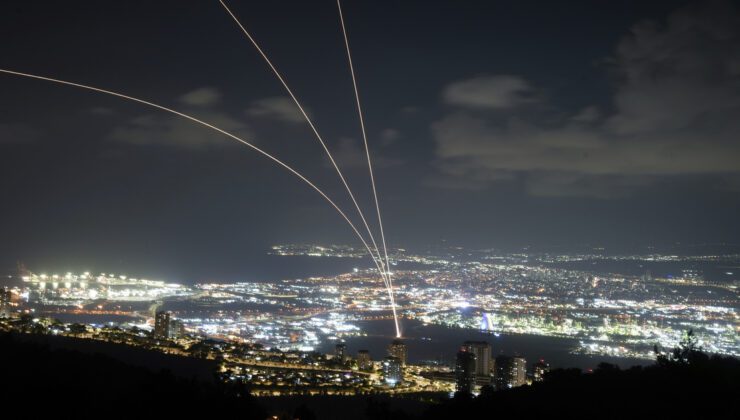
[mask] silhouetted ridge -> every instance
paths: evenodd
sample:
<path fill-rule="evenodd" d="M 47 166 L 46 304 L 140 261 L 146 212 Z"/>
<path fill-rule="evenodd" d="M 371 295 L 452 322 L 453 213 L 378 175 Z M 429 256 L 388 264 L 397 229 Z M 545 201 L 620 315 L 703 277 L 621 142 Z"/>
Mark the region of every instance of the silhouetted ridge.
<path fill-rule="evenodd" d="M 135 367 L 100 354 L 91 354 L 67 350 L 52 350 L 47 346 L 14 338 L 12 334 L 1 334 L 0 339 L 0 359 L 2 363 L 2 376 L 0 388 L 5 402 L 12 402 L 21 418 L 38 418 L 42 415 L 52 415 L 56 416 L 73 415 L 78 418 L 100 417 L 145 416 L 149 414 L 191 414 L 196 410 L 205 410 L 211 415 L 239 413 L 239 418 L 252 419 L 264 419 L 267 415 L 249 394 L 245 386 L 229 386 L 179 378 L 166 370 L 157 372 L 141 367 Z"/>
<path fill-rule="evenodd" d="M 736 413 L 736 398 L 740 393 L 740 360 L 731 357 L 711 356 L 696 352 L 688 363 L 664 359 L 649 367 L 634 367 L 624 370 L 614 365 L 603 363 L 591 373 L 584 373 L 577 369 L 557 369 L 548 373 L 544 382 L 512 389 L 494 392 L 488 388 L 483 389 L 480 396 L 460 395 L 431 408 L 424 414 L 423 419 L 469 418 L 473 419 L 514 418 L 612 418 L 616 419 L 633 418 L 732 418 Z"/>

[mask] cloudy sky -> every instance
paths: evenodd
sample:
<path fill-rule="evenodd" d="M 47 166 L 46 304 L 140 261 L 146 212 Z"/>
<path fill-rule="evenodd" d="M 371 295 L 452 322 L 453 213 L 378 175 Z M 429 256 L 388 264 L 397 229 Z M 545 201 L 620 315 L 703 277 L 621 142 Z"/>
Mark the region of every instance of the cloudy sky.
<path fill-rule="evenodd" d="M 729 1 L 678 2 L 392 1 L 346 1 L 344 6 L 364 108 L 388 240 L 397 246 L 418 247 L 441 244 L 510 249 L 526 246 L 639 248 L 650 245 L 738 242 L 740 205 L 740 7 Z M 55 264 L 133 267 L 170 275 L 227 276 L 243 272 L 269 245 L 282 242 L 357 243 L 350 230 L 320 196 L 284 170 L 244 146 L 183 119 L 111 97 L 8 75 L 0 75 L 0 186 L 3 191 L 0 224 L 0 263 L 6 268 L 21 259 L 33 267 Z M 0 68 L 45 75 L 123 92 L 189 113 L 253 142 L 301 171 L 353 215 L 350 201 L 316 138 L 265 63 L 217 1 L 66 2 L 11 0 L 0 5 Z M 367 212 L 373 214 L 369 181 L 335 1 L 229 2 L 234 12 L 258 40 L 305 106 Z"/>

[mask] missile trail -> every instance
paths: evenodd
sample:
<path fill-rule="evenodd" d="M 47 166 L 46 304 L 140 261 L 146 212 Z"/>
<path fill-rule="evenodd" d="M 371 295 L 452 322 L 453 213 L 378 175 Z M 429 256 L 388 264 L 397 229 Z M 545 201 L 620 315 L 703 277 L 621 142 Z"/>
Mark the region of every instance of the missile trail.
<path fill-rule="evenodd" d="M 320 134 L 300 102 L 290 88 L 281 74 L 254 38 L 230 9 L 223 0 L 219 0 L 223 7 L 254 46 L 283 86 L 306 120 L 314 134 L 319 141 L 346 189 L 366 229 L 380 261 L 380 264 L 383 268 L 381 275 L 382 279 L 388 290 L 395 323 L 397 337 L 401 335 L 396 312 L 395 301 L 393 295 L 392 283 L 390 277 L 390 267 L 388 263 L 387 252 L 384 243 L 385 262 L 367 221 L 347 182 Z M 374 189 L 376 208 L 379 212 L 379 207 L 377 201 L 377 196 Z M 381 224 L 381 235 L 383 233 Z M 366 153 L 368 151 L 366 143 Z"/>
<path fill-rule="evenodd" d="M 267 152 L 239 137 L 216 126 L 192 116 L 158 104 L 124 94 L 104 89 L 78 83 L 37 75 L 9 70 L 0 68 L 0 73 L 2 73 L 34 79 L 41 80 L 97 92 L 124 99 L 158 109 L 189 120 L 218 132 L 231 138 L 249 147 L 271 160 L 291 173 L 307 184 L 323 197 L 340 215 L 349 225 L 365 247 L 372 259 L 377 269 L 382 272 L 382 261 L 377 260 L 375 255 L 362 235 L 351 220 L 331 198 L 313 183 L 304 176 L 287 164 Z"/>
<path fill-rule="evenodd" d="M 385 237 L 375 180 L 373 172 L 364 119 L 355 72 L 350 49 L 346 27 L 344 19 L 340 0 L 337 0 L 337 4 L 341 25 L 354 91 L 357 109 L 368 166 L 369 173 L 376 210 L 381 239 L 385 260 L 385 266 L 387 269 L 386 275 L 389 289 L 389 294 L 395 322 L 397 337 L 401 337 L 400 329 L 398 323 L 395 304 L 392 292 L 392 281 Z"/>
<path fill-rule="evenodd" d="M 377 253 L 383 267 L 385 268 L 381 274 L 385 283 L 387 284 L 387 268 L 384 263 L 375 239 L 364 215 L 342 172 L 333 157 L 322 137 L 300 102 L 290 88 L 284 78 L 257 42 L 223 0 L 219 0 L 222 6 L 253 45 L 265 61 L 291 98 L 309 125 L 315 136 L 320 143 L 348 193 L 368 233 L 370 239 Z"/>

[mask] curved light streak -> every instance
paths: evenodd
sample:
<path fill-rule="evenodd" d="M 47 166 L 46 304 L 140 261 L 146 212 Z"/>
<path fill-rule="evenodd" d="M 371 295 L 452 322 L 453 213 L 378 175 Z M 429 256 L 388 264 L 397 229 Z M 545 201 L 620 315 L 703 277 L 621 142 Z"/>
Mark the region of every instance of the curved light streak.
<path fill-rule="evenodd" d="M 368 166 L 369 173 L 377 216 L 381 239 L 385 260 L 386 274 L 389 290 L 389 295 L 391 302 L 395 323 L 397 337 L 401 337 L 401 334 L 396 313 L 396 307 L 392 291 L 393 287 L 385 237 L 378 197 L 369 149 L 365 124 L 353 62 L 340 0 L 337 0 L 337 4 L 341 25 L 353 87 L 355 96 L 356 104 Z"/>
<path fill-rule="evenodd" d="M 15 71 L 4 69 L 0 69 L 0 73 L 2 73 L 34 79 L 41 80 L 88 90 L 113 96 L 149 106 L 175 115 L 189 120 L 218 132 L 231 138 L 253 149 L 268 158 L 294 175 L 307 184 L 323 197 L 341 216 L 349 225 L 365 247 L 372 259 L 377 269 L 382 273 L 382 261 L 378 261 L 368 244 L 350 219 L 332 199 L 312 182 L 305 177 L 290 166 L 267 152 L 239 137 L 231 133 L 209 123 L 192 116 L 158 104 L 124 94 L 96 87 L 49 77 Z"/>
<path fill-rule="evenodd" d="M 375 239 L 373 234 L 363 213 L 343 174 L 315 125 L 300 102 L 290 88 L 284 78 L 255 39 L 226 4 L 223 0 L 219 0 L 222 6 L 253 45 L 265 61 L 291 98 L 309 125 L 315 136 L 320 143 L 348 193 L 369 235 L 371 241 L 384 268 L 381 273 L 384 283 L 388 284 L 387 275 L 387 268 L 384 263 Z"/>

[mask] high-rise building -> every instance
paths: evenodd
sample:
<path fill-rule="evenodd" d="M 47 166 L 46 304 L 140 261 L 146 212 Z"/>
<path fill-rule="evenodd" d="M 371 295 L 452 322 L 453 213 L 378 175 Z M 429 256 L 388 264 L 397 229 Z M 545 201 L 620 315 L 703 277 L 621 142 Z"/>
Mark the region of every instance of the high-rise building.
<path fill-rule="evenodd" d="M 155 324 L 153 334 L 155 338 L 161 338 L 163 339 L 170 338 L 170 325 L 171 313 L 166 311 L 158 311 L 155 315 Z"/>
<path fill-rule="evenodd" d="M 170 319 L 168 333 L 168 338 L 172 339 L 181 337 L 185 332 L 184 325 L 180 320 L 174 319 Z"/>
<path fill-rule="evenodd" d="M 539 382 L 543 381 L 546 373 L 550 371 L 550 365 L 541 359 L 536 363 L 534 364 L 533 371 L 533 382 Z"/>
<path fill-rule="evenodd" d="M 368 350 L 359 350 L 357 356 L 357 362 L 359 370 L 372 370 L 372 361 Z"/>
<path fill-rule="evenodd" d="M 343 362 L 345 361 L 347 356 L 346 351 L 346 345 L 341 343 L 335 345 L 335 358 Z"/>
<path fill-rule="evenodd" d="M 476 379 L 476 354 L 463 347 L 457 354 L 456 361 L 455 371 L 456 385 L 456 389 L 458 392 L 471 393 L 475 387 Z"/>
<path fill-rule="evenodd" d="M 526 384 L 526 360 L 521 357 L 511 357 L 502 355 L 495 358 L 495 364 L 494 383 L 496 389 L 504 389 L 516 387 Z"/>
<path fill-rule="evenodd" d="M 467 341 L 462 345 L 465 351 L 473 353 L 475 356 L 476 363 L 475 368 L 475 374 L 479 376 L 490 376 L 492 369 L 491 347 L 489 343 L 484 341 Z"/>
<path fill-rule="evenodd" d="M 405 344 L 400 339 L 396 339 L 388 346 L 388 354 L 393 357 L 399 359 L 402 366 L 405 366 L 407 363 L 407 348 Z"/>
<path fill-rule="evenodd" d="M 512 358 L 508 356 L 500 355 L 495 358 L 494 383 L 495 389 L 499 390 L 503 389 L 510 388 L 511 378 L 511 372 Z"/>
<path fill-rule="evenodd" d="M 513 357 L 512 387 L 516 387 L 528 384 L 527 383 L 527 376 L 526 359 L 522 357 Z"/>
<path fill-rule="evenodd" d="M 0 290 L 0 317 L 10 317 L 11 313 L 12 297 L 12 293 L 10 289 L 3 286 Z"/>
<path fill-rule="evenodd" d="M 394 386 L 399 383 L 403 381 L 403 377 L 402 364 L 400 358 L 389 356 L 384 358 L 382 362 L 382 369 L 384 381 L 389 385 Z"/>

